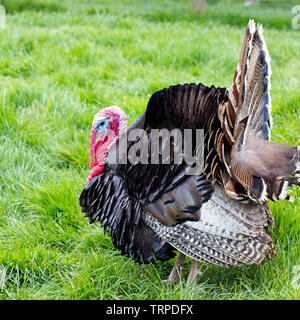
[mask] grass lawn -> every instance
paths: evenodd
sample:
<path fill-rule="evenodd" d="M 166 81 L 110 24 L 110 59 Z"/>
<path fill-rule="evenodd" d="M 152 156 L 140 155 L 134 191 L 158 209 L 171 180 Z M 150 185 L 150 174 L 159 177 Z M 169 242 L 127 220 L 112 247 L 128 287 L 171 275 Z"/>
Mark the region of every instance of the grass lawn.
<path fill-rule="evenodd" d="M 6 283 L 0 294 L 0 299 L 300 299 L 300 289 L 293 285 L 293 267 L 300 264 L 300 194 L 294 191 L 295 202 L 269 203 L 275 219 L 275 227 L 272 232 L 277 250 L 277 257 L 258 266 L 232 267 L 227 269 L 201 264 L 203 275 L 197 280 L 204 288 L 203 292 L 185 285 L 191 260 L 185 262 L 184 280 L 177 285 L 165 286 L 161 283 L 171 269 L 173 261 L 151 265 L 138 265 L 129 259 L 120 255 L 98 224 L 90 225 L 81 212 L 78 199 L 89 172 L 89 140 L 90 126 L 94 115 L 99 109 L 111 105 L 119 105 L 127 113 L 130 123 L 144 111 L 150 95 L 156 91 L 173 84 L 194 82 L 225 87 L 230 87 L 239 54 L 242 39 L 249 17 L 264 25 L 264 31 L 272 62 L 272 93 L 274 127 L 271 140 L 292 145 L 300 144 L 300 30 L 293 30 L 291 24 L 293 2 L 266 2 L 246 8 L 242 1 L 208 1 L 206 16 L 200 16 L 190 12 L 189 0 L 122 1 L 114 0 L 6 0 L 1 2 L 6 8 L 6 29 L 0 32 L 0 268 L 6 270 Z"/>

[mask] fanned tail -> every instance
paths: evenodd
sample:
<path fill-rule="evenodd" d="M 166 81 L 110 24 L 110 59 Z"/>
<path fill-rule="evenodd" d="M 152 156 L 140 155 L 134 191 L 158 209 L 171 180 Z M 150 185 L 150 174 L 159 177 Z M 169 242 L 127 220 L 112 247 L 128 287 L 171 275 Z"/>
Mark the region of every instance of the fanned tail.
<path fill-rule="evenodd" d="M 222 125 L 227 146 L 227 152 L 224 160 L 226 167 L 222 173 L 223 185 L 228 196 L 241 200 L 250 199 L 256 202 L 262 203 L 270 199 L 274 201 L 281 199 L 290 199 L 288 192 L 288 186 L 299 185 L 299 147 L 290 147 L 270 142 L 272 122 L 271 113 L 270 82 L 271 70 L 269 53 L 264 38 L 261 24 L 256 27 L 254 20 L 250 20 L 246 30 L 239 61 L 232 86 L 228 91 L 229 100 L 220 106 L 218 115 Z"/>

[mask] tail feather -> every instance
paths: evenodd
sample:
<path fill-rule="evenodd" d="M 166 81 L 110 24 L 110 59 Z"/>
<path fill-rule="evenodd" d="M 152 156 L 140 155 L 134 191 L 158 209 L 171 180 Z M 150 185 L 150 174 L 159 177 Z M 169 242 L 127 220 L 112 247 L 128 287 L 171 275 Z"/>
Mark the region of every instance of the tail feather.
<path fill-rule="evenodd" d="M 271 101 L 270 92 L 271 86 L 270 79 L 271 73 L 270 58 L 263 34 L 262 26 L 260 25 L 256 28 L 254 21 L 250 20 L 246 30 L 242 46 L 239 62 L 236 69 L 232 85 L 228 90 L 229 96 L 229 100 L 222 116 L 221 122 L 228 122 L 230 125 L 223 128 L 236 144 L 236 147 L 242 147 L 247 137 L 247 133 L 251 130 L 258 136 L 264 139 L 270 139 L 270 131 L 272 126 L 271 109 Z"/>

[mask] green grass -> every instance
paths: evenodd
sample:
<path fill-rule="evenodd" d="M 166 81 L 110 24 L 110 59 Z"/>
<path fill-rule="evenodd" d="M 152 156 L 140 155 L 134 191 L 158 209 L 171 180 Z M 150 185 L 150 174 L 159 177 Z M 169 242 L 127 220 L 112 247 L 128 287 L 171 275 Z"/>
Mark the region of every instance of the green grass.
<path fill-rule="evenodd" d="M 300 291 L 292 286 L 293 267 L 300 264 L 300 196 L 294 191 L 295 203 L 270 203 L 275 219 L 275 227 L 272 231 L 278 254 L 273 260 L 264 261 L 262 265 L 223 269 L 214 266 L 200 265 L 204 275 L 198 279 L 205 291 L 185 286 L 190 261 L 185 262 L 184 281 L 174 287 L 160 284 L 171 269 L 173 261 L 154 265 L 141 266 L 122 256 L 113 247 L 110 239 L 97 224 L 89 225 L 80 210 L 78 199 L 89 171 L 89 131 L 94 114 L 101 108 L 111 105 L 118 105 L 126 111 L 130 123 L 144 111 L 150 94 L 169 85 L 187 82 L 201 82 L 207 85 L 230 86 L 240 50 L 242 37 L 249 18 L 253 18 L 264 24 L 265 36 L 272 60 L 272 92 L 274 126 L 272 140 L 292 145 L 299 144 L 300 102 L 300 30 L 293 30 L 291 24 L 293 3 L 274 3 L 267 1 L 246 9 L 241 1 L 208 1 L 206 16 L 199 16 L 190 12 L 189 1 L 134 1 L 6 0 L 2 2 L 7 10 L 7 28 L 0 33 L 0 265 L 6 269 L 6 286 L 0 293 L 0 299 L 300 299 Z"/>

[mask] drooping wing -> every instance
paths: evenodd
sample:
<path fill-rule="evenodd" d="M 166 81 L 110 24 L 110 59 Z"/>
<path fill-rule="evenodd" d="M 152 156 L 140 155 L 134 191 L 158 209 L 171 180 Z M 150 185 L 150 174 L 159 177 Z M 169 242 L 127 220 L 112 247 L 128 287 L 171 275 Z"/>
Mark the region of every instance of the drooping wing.
<path fill-rule="evenodd" d="M 171 247 L 159 238 L 150 227 L 146 225 L 141 217 L 143 210 L 140 202 L 132 198 L 127 194 L 125 185 L 121 178 L 117 176 L 111 171 L 106 171 L 90 181 L 82 191 L 79 202 L 83 212 L 85 212 L 85 217 L 89 218 L 90 224 L 99 221 L 104 228 L 109 234 L 115 247 L 121 250 L 121 254 L 131 256 L 136 262 L 143 263 L 154 263 L 154 257 L 159 260 L 168 260 L 175 257 Z"/>

